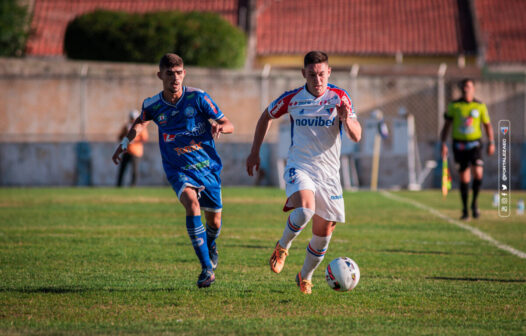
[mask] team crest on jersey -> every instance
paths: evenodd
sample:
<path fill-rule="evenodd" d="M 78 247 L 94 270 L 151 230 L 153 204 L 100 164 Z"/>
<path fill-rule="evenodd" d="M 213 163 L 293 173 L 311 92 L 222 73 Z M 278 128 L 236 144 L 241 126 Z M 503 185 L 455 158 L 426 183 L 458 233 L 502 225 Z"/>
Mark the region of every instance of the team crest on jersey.
<path fill-rule="evenodd" d="M 196 111 L 193 107 L 189 106 L 187 107 L 186 108 L 184 112 L 185 116 L 188 118 L 194 117 L 196 113 Z"/>
<path fill-rule="evenodd" d="M 476 118 L 480 117 L 479 116 L 479 111 L 476 109 L 472 109 L 470 113 L 471 117 Z"/>
<path fill-rule="evenodd" d="M 166 117 L 164 113 L 161 113 L 157 118 L 157 122 L 162 125 L 164 125 L 168 122 L 167 121 Z"/>

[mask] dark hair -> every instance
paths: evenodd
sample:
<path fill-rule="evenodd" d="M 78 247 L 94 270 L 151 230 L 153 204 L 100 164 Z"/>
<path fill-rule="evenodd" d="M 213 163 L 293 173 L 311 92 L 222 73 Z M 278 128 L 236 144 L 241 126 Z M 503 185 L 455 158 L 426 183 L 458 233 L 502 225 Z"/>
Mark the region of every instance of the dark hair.
<path fill-rule="evenodd" d="M 466 78 L 462 79 L 459 83 L 459 88 L 462 90 L 467 83 L 468 82 L 472 82 L 474 85 L 474 80 L 471 78 Z"/>
<path fill-rule="evenodd" d="M 179 55 L 172 53 L 167 53 L 160 59 L 159 66 L 160 70 L 162 70 L 166 68 L 171 68 L 175 66 L 184 66 L 184 64 L 183 60 Z"/>
<path fill-rule="evenodd" d="M 305 55 L 304 60 L 304 67 L 306 67 L 311 64 L 326 63 L 328 64 L 328 55 L 325 53 L 321 51 L 310 51 Z"/>

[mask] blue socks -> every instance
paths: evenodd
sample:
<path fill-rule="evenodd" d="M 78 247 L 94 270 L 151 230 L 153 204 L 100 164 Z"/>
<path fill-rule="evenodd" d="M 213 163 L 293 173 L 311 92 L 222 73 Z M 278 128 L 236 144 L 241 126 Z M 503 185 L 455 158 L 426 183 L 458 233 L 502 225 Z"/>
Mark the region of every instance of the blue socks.
<path fill-rule="evenodd" d="M 201 221 L 201 216 L 186 216 L 186 221 L 187 231 L 190 238 L 196 254 L 201 264 L 203 269 L 208 269 L 212 270 L 212 266 L 209 255 L 207 239 L 207 233 Z"/>
<path fill-rule="evenodd" d="M 208 247 L 209 249 L 214 247 L 215 246 L 215 242 L 218 237 L 220 234 L 221 229 L 222 225 L 218 228 L 217 229 L 207 225 L 206 227 L 206 231 Z"/>

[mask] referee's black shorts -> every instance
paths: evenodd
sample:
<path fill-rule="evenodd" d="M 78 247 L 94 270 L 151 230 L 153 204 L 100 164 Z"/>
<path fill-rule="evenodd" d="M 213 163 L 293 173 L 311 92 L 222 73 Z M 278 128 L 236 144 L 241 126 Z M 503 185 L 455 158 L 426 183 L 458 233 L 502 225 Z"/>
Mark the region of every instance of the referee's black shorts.
<path fill-rule="evenodd" d="M 459 171 L 464 171 L 470 166 L 483 166 L 484 163 L 482 159 L 482 144 L 480 140 L 471 141 L 467 141 L 453 140 L 453 148 L 454 158 L 455 162 L 459 165 Z"/>

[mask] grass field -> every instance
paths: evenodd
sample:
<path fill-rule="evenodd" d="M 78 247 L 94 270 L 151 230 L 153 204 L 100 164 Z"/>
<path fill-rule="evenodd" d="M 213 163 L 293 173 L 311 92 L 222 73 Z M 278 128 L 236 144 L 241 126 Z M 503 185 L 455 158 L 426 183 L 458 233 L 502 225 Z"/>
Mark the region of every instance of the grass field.
<path fill-rule="evenodd" d="M 0 335 L 29 334 L 212 334 L 295 335 L 299 334 L 440 335 L 526 335 L 526 260 L 499 248 L 468 231 L 413 205 L 391 199 L 380 193 L 362 192 L 345 194 L 347 224 L 338 224 L 325 259 L 314 275 L 313 295 L 303 295 L 296 287 L 294 277 L 302 265 L 311 229 L 302 233 L 292 246 L 284 271 L 277 276 L 269 270 L 268 259 L 283 229 L 287 214 L 281 212 L 285 192 L 276 189 L 224 188 L 223 232 L 218 241 L 220 257 L 216 283 L 210 289 L 198 289 L 195 284 L 199 271 L 199 265 L 186 232 L 183 209 L 169 188 L 102 189 L 65 188 L 0 189 Z M 496 209 L 491 207 L 491 192 L 481 194 L 482 218 L 467 224 L 520 251 L 526 251 L 526 215 L 499 219 Z M 361 279 L 355 291 L 344 293 L 332 291 L 325 282 L 324 270 L 328 262 L 339 255 L 355 259 L 361 268 Z M 438 191 L 392 193 L 398 197 L 415 200 L 455 219 L 460 215 L 457 190 L 443 201 Z M 512 196 L 526 198 L 526 193 L 515 192 Z"/>

